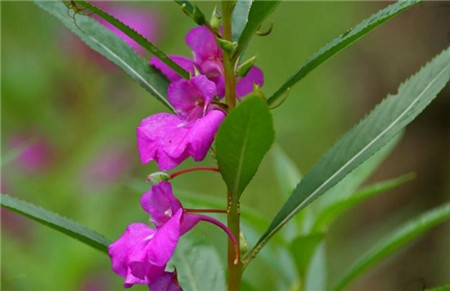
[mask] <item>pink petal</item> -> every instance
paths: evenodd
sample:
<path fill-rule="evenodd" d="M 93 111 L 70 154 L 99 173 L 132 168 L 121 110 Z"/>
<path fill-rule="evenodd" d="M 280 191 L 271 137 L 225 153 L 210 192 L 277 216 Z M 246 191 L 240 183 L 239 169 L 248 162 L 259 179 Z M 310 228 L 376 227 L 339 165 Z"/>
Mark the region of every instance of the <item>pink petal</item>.
<path fill-rule="evenodd" d="M 185 40 L 188 46 L 192 49 L 196 62 L 201 62 L 209 58 L 213 58 L 220 57 L 221 59 L 222 54 L 220 49 L 217 43 L 214 35 L 204 26 L 199 26 L 190 30 L 188 34 L 186 35 Z"/>
<path fill-rule="evenodd" d="M 218 110 L 213 110 L 208 112 L 206 116 L 195 121 L 195 122 L 190 131 L 188 136 L 189 150 L 189 155 L 192 156 L 195 161 L 199 161 L 203 160 L 207 153 L 214 139 L 214 137 L 220 125 L 224 119 L 225 115 L 222 111 Z"/>
<path fill-rule="evenodd" d="M 168 99 L 178 115 L 185 120 L 190 121 L 200 118 L 204 113 L 216 94 L 216 87 L 214 83 L 208 80 L 206 76 L 201 75 L 192 78 L 189 80 L 181 80 L 171 83 L 168 89 Z"/>
<path fill-rule="evenodd" d="M 169 79 L 169 81 L 173 82 L 182 79 L 182 77 L 172 69 L 159 59 L 156 57 L 152 57 L 150 61 L 150 65 L 154 66 L 156 68 Z M 194 70 L 194 64 L 193 60 L 190 59 L 182 56 L 173 55 L 169 55 L 168 57 L 184 69 L 193 75 L 195 73 Z"/>
<path fill-rule="evenodd" d="M 181 204 L 172 193 L 172 188 L 170 183 L 166 181 L 163 181 L 153 187 L 141 197 L 141 205 L 144 210 L 150 214 L 151 218 L 151 222 L 158 228 L 162 227 L 178 210 L 182 207 Z"/>
<path fill-rule="evenodd" d="M 182 291 L 182 289 L 179 285 L 176 280 L 176 274 L 172 272 L 165 272 L 164 274 L 155 280 L 151 281 L 152 282 L 148 284 L 149 289 L 152 291 Z"/>
<path fill-rule="evenodd" d="M 247 75 L 239 80 L 236 85 L 236 93 L 238 97 L 242 97 L 252 92 L 253 90 L 253 84 L 257 84 L 261 86 L 264 84 L 264 76 L 262 70 L 255 66 L 253 66 L 247 74 Z"/>

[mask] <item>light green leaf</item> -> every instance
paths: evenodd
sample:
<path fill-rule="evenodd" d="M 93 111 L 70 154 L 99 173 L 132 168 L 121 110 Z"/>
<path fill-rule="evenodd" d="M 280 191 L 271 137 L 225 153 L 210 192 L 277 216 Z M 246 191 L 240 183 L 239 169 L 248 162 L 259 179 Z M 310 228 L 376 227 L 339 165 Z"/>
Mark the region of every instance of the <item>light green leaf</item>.
<path fill-rule="evenodd" d="M 199 8 L 198 6 L 189 1 L 185 0 L 174 0 L 177 4 L 181 6 L 181 7 L 187 15 L 193 19 L 198 25 L 203 25 L 207 23 L 206 19 L 203 13 Z"/>
<path fill-rule="evenodd" d="M 327 44 L 313 55 L 294 73 L 287 80 L 268 100 L 269 106 L 278 102 L 278 98 L 285 98 L 285 92 L 321 64 L 348 46 L 352 43 L 391 18 L 420 2 L 420 0 L 401 0 L 379 11 L 370 17 L 364 20 L 353 28 L 338 37 Z"/>
<path fill-rule="evenodd" d="M 222 291 L 226 290 L 224 270 L 219 256 L 213 247 L 199 241 L 193 241 L 192 237 L 189 240 L 184 236 L 178 245 L 172 262 L 177 269 L 177 274 L 180 285 L 185 291 L 203 291 L 207 290 Z"/>
<path fill-rule="evenodd" d="M 88 46 L 102 55 L 115 64 L 136 81 L 146 90 L 153 95 L 170 109 L 173 109 L 167 100 L 167 89 L 169 82 L 161 73 L 149 66 L 148 62 L 136 54 L 122 39 L 90 17 L 78 14 L 74 17 L 75 21 L 68 13 L 68 8 L 60 1 L 35 1 L 36 5 L 54 16 L 75 34 L 83 40 Z"/>
<path fill-rule="evenodd" d="M 450 78 L 450 47 L 433 59 L 415 75 L 400 86 L 398 93 L 385 99 L 365 118 L 334 145 L 302 180 L 298 185 L 291 196 L 278 213 L 249 256 L 253 256 L 279 229 L 297 213 L 332 187 L 363 162 L 369 158 L 393 138 L 408 124 L 424 110 L 446 84 Z"/>
<path fill-rule="evenodd" d="M 81 225 L 69 219 L 56 214 L 27 202 L 22 201 L 5 194 L 1 194 L 1 206 L 52 228 L 78 240 L 92 247 L 105 253 L 108 253 L 108 247 L 111 242 L 101 235 L 96 232 Z"/>
<path fill-rule="evenodd" d="M 248 95 L 239 106 L 230 113 L 221 126 L 216 137 L 216 156 L 222 176 L 227 185 L 231 195 L 240 196 L 242 192 L 254 176 L 265 154 L 266 154 L 274 140 L 274 131 L 272 122 L 272 118 L 266 103 L 261 97 L 254 95 Z"/>
<path fill-rule="evenodd" d="M 336 291 L 341 290 L 371 267 L 373 266 L 418 236 L 422 234 L 438 224 L 450 219 L 450 202 L 427 212 L 413 219 L 380 241 L 379 243 L 366 253 L 362 255 L 356 263 L 346 272 L 335 286 L 331 290 Z"/>
<path fill-rule="evenodd" d="M 304 236 L 300 236 L 294 239 L 289 245 L 289 249 L 293 256 L 296 264 L 296 266 L 301 278 L 304 278 L 306 271 L 317 248 L 319 244 L 323 242 L 324 234 L 322 233 L 315 233 Z"/>
<path fill-rule="evenodd" d="M 252 0 L 238 0 L 232 14 L 232 41 L 236 43 L 239 39 L 247 23 L 248 19 L 248 15 L 252 4 Z"/>
<path fill-rule="evenodd" d="M 248 19 L 246 25 L 241 34 L 238 43 L 238 45 L 234 53 L 234 57 L 239 55 L 247 45 L 249 41 L 258 28 L 268 15 L 274 11 L 274 9 L 282 2 L 279 0 L 266 1 L 262 0 L 255 0 L 252 4 L 248 15 Z"/>
<path fill-rule="evenodd" d="M 332 222 L 340 215 L 344 213 L 351 208 L 356 205 L 378 194 L 382 194 L 389 190 L 397 187 L 415 178 L 416 175 L 414 173 L 410 173 L 393 179 L 374 184 L 363 189 L 354 194 L 349 197 L 336 202 L 330 205 L 321 212 L 316 219 L 314 226 L 312 228 L 312 232 L 319 231 L 325 231 Z"/>
<path fill-rule="evenodd" d="M 322 241 L 315 250 L 307 269 L 305 278 L 304 287 L 304 291 L 327 291 L 327 277 L 328 279 L 327 270 L 327 261 L 325 243 L 326 242 Z"/>

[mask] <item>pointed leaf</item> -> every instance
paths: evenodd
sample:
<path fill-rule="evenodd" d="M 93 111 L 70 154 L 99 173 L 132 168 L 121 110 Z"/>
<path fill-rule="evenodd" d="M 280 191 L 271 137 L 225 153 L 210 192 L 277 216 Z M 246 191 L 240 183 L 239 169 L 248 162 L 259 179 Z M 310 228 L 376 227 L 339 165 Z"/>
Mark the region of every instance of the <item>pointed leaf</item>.
<path fill-rule="evenodd" d="M 272 121 L 272 117 L 265 101 L 261 97 L 254 95 L 248 95 L 239 106 L 230 113 L 221 126 L 218 132 L 216 140 L 216 156 L 222 176 L 227 185 L 231 195 L 240 196 L 242 192 L 254 176 L 263 158 L 269 149 L 274 139 L 274 131 Z"/>
<path fill-rule="evenodd" d="M 177 4 L 181 6 L 181 7 L 187 15 L 191 17 L 198 25 L 203 25 L 207 22 L 203 12 L 200 10 L 198 6 L 187 0 L 174 0 Z"/>
<path fill-rule="evenodd" d="M 268 100 L 269 106 L 277 103 L 279 98 L 283 98 L 285 96 L 285 92 L 321 64 L 351 44 L 391 18 L 420 2 L 420 0 L 401 0 L 379 11 L 370 17 L 364 20 L 353 28 L 338 37 L 327 44 L 313 55 L 294 73 L 288 79 Z"/>
<path fill-rule="evenodd" d="M 414 173 L 410 173 L 393 179 L 381 182 L 375 184 L 362 189 L 356 193 L 347 198 L 336 201 L 323 210 L 318 216 L 312 228 L 312 232 L 319 231 L 325 231 L 330 224 L 340 215 L 344 213 L 351 208 L 356 205 L 372 197 L 397 187 L 415 178 L 416 175 Z"/>
<path fill-rule="evenodd" d="M 136 81 L 146 90 L 153 95 L 170 109 L 173 109 L 167 100 L 167 88 L 169 83 L 167 79 L 158 71 L 149 66 L 148 62 L 143 59 L 119 37 L 102 25 L 90 17 L 78 14 L 74 17 L 76 22 L 68 14 L 68 8 L 60 1 L 36 1 L 35 4 L 41 8 L 54 16 L 75 34 L 83 40 L 88 46 L 102 55 L 115 64 Z"/>
<path fill-rule="evenodd" d="M 248 17 L 247 23 L 240 36 L 237 47 L 234 54 L 235 56 L 239 56 L 240 54 L 247 45 L 249 41 L 258 28 L 268 15 L 274 11 L 274 9 L 282 2 L 279 0 L 266 1 L 264 0 L 256 0 L 252 3 Z"/>
<path fill-rule="evenodd" d="M 232 41 L 234 42 L 238 41 L 247 23 L 248 19 L 249 12 L 252 4 L 252 0 L 238 0 L 232 14 Z"/>
<path fill-rule="evenodd" d="M 52 228 L 78 240 L 96 249 L 106 253 L 108 252 L 108 247 L 111 242 L 103 236 L 94 231 L 83 226 L 69 219 L 56 214 L 27 202 L 19 200 L 5 194 L 1 194 L 1 206 Z"/>
<path fill-rule="evenodd" d="M 450 202 L 427 212 L 412 220 L 405 224 L 394 232 L 386 237 L 370 250 L 359 258 L 359 260 L 346 272 L 342 278 L 332 289 L 335 291 L 341 290 L 371 267 L 373 266 L 418 236 L 422 234 L 438 224 L 450 219 Z"/>
<path fill-rule="evenodd" d="M 301 278 L 303 278 L 314 254 L 319 244 L 323 242 L 324 234 L 322 233 L 315 233 L 304 236 L 300 236 L 294 239 L 289 245 L 289 249 L 293 256 L 295 260 L 296 266 Z"/>
<path fill-rule="evenodd" d="M 369 158 L 393 138 L 408 124 L 424 110 L 446 84 L 450 78 L 450 47 L 436 57 L 400 87 L 396 96 L 390 96 L 384 100 L 365 118 L 334 145 L 302 180 L 298 185 L 291 196 L 278 213 L 249 256 L 254 256 L 269 239 L 289 220 L 297 213 L 332 187 L 363 162 Z"/>

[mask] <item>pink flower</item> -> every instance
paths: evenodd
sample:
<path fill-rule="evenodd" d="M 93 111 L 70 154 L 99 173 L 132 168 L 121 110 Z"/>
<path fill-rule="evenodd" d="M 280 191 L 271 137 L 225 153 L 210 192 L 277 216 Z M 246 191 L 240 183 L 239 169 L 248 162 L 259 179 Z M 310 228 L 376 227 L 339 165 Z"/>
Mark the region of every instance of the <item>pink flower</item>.
<path fill-rule="evenodd" d="M 210 81 L 203 75 L 191 78 L 189 81 L 181 80 L 171 83 L 168 89 L 168 93 L 169 101 L 174 108 L 177 115 L 166 113 L 160 113 L 152 115 L 142 120 L 137 129 L 137 142 L 139 155 L 142 163 L 145 164 L 151 161 L 157 161 L 158 167 L 162 170 L 169 170 L 175 167 L 190 156 L 199 161 L 204 159 L 217 131 L 225 116 L 223 112 L 219 110 L 215 110 L 210 104 L 215 94 L 216 87 L 214 83 Z"/>
<path fill-rule="evenodd" d="M 189 31 L 185 40 L 187 44 L 192 50 L 194 59 L 193 60 L 180 56 L 170 56 L 171 59 L 193 75 L 196 69 L 216 84 L 217 91 L 217 95 L 222 98 L 225 94 L 225 83 L 222 52 L 214 36 L 205 26 L 199 26 Z M 236 86 L 236 95 L 241 98 L 253 91 L 253 85 L 256 84 L 262 86 L 264 82 L 263 73 L 259 68 L 253 66 L 245 77 L 238 79 Z M 150 60 L 150 64 L 159 69 L 169 80 L 173 82 L 182 78 L 155 56 Z"/>
<path fill-rule="evenodd" d="M 165 271 L 166 266 L 173 254 L 180 237 L 192 228 L 201 220 L 215 224 L 224 230 L 233 242 L 237 242 L 227 227 L 217 220 L 207 216 L 195 214 L 186 213 L 178 199 L 173 195 L 170 183 L 163 181 L 144 194 L 141 199 L 141 207 L 151 215 L 151 222 L 155 225 L 156 230 L 142 223 L 134 223 L 129 225 L 125 233 L 115 242 L 109 246 L 109 254 L 112 260 L 114 272 L 125 279 L 124 287 L 130 287 L 136 284 L 147 284 L 152 291 L 176 291 L 181 289 L 176 281 L 175 274 Z"/>

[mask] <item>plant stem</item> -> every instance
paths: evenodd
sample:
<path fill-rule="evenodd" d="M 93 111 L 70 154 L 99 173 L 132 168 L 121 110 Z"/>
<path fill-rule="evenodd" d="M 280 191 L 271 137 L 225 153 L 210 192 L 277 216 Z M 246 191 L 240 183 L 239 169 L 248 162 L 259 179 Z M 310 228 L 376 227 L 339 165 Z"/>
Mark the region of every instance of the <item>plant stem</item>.
<path fill-rule="evenodd" d="M 219 172 L 221 171 L 217 168 L 211 167 L 200 166 L 198 167 L 194 167 L 181 170 L 176 172 L 169 175 L 169 178 L 172 179 L 182 174 L 195 171 L 206 171 Z"/>
<path fill-rule="evenodd" d="M 236 254 L 235 246 L 231 240 L 229 240 L 228 245 L 228 291 L 239 291 L 242 277 L 243 266 L 240 258 L 240 254 Z M 225 99 L 230 111 L 236 106 L 235 85 L 235 74 L 234 70 L 235 66 L 235 61 L 232 57 L 233 52 L 230 52 L 223 50 L 223 57 L 226 88 Z M 227 196 L 228 204 L 228 227 L 236 239 L 239 247 L 240 235 L 240 217 L 239 196 L 234 193 L 228 192 Z M 222 5 L 223 35 L 223 40 L 231 41 L 232 29 L 231 25 L 232 13 L 235 5 L 235 1 L 223 0 Z M 235 258 L 239 258 L 237 262 Z"/>
<path fill-rule="evenodd" d="M 228 106 L 231 111 L 234 108 L 236 103 L 235 88 L 235 81 L 234 62 L 232 59 L 232 53 L 223 50 L 223 57 L 225 78 L 226 86 L 225 99 Z M 232 13 L 234 8 L 235 2 L 231 1 L 223 0 L 222 3 L 223 34 L 223 39 L 231 41 L 231 37 L 232 33 L 231 26 Z"/>

